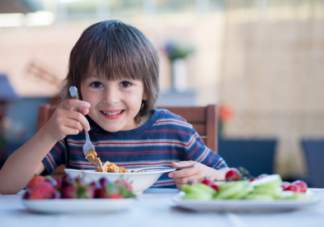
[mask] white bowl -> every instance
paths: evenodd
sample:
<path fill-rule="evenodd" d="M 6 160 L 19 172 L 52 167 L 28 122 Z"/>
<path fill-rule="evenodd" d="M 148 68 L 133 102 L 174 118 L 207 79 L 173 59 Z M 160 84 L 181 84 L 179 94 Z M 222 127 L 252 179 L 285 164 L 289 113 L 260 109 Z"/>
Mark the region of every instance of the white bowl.
<path fill-rule="evenodd" d="M 133 193 L 138 194 L 140 194 L 145 190 L 152 186 L 159 178 L 163 173 L 174 171 L 176 169 L 170 168 L 170 169 L 150 171 L 145 172 L 131 173 L 132 172 L 126 173 L 99 172 L 95 172 L 92 170 L 87 170 L 67 169 L 67 168 L 63 170 L 69 175 L 74 178 L 78 176 L 84 177 L 84 179 L 86 183 L 90 183 L 93 181 L 97 181 L 104 177 L 104 178 L 108 179 L 109 182 L 113 182 L 121 178 L 126 180 L 132 184 L 133 189 Z M 129 171 L 134 170 L 136 171 L 136 169 L 128 169 Z"/>

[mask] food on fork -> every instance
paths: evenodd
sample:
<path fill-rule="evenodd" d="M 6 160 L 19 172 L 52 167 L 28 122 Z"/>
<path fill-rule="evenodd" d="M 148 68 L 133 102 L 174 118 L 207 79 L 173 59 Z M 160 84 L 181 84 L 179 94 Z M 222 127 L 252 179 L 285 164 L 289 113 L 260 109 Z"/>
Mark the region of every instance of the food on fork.
<path fill-rule="evenodd" d="M 118 172 L 127 173 L 128 171 L 127 169 L 120 167 L 119 167 L 115 164 L 108 161 L 105 162 L 103 166 L 102 163 L 99 157 L 97 157 L 97 153 L 93 150 L 91 149 L 90 148 L 89 153 L 85 158 L 89 161 L 92 159 L 97 161 L 98 162 L 100 166 L 99 165 L 96 171 L 97 172 Z"/>

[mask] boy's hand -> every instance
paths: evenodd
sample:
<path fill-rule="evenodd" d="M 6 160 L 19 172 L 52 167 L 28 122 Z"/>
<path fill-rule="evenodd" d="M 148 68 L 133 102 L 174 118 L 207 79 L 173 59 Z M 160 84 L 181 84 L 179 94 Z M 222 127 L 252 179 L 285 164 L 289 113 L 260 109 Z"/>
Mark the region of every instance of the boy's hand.
<path fill-rule="evenodd" d="M 193 161 L 182 161 L 180 162 L 176 162 L 172 163 L 173 168 L 174 167 L 180 167 L 184 166 L 195 165 L 195 166 L 190 168 L 186 168 L 181 170 L 170 172 L 168 176 L 174 179 L 175 182 L 178 189 L 181 189 L 182 185 L 188 183 L 188 181 L 197 181 L 203 179 L 204 177 L 208 177 L 214 179 L 216 179 L 217 174 L 217 170 L 211 168 L 201 163 Z"/>
<path fill-rule="evenodd" d="M 44 126 L 45 133 L 47 133 L 50 139 L 58 141 L 66 137 L 66 135 L 75 135 L 84 129 L 88 131 L 90 127 L 88 120 L 83 116 L 89 113 L 90 103 L 83 101 L 75 99 L 69 99 L 59 104 L 57 108 L 49 120 Z"/>

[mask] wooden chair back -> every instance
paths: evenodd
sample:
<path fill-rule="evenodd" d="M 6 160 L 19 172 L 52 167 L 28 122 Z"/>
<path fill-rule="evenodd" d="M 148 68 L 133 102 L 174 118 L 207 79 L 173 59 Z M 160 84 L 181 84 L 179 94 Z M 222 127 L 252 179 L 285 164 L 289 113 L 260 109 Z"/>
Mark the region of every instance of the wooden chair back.
<path fill-rule="evenodd" d="M 187 120 L 190 124 L 192 124 L 194 128 L 201 137 L 208 148 L 212 150 L 217 153 L 217 109 L 216 105 L 206 105 L 208 106 L 176 107 L 172 106 L 172 107 L 165 106 L 156 108 L 163 109 L 167 109 L 172 112 L 182 117 Z M 37 131 L 47 122 L 54 112 L 57 106 L 46 104 L 39 106 Z M 63 173 L 64 166 L 62 166 L 52 173 L 59 174 Z"/>

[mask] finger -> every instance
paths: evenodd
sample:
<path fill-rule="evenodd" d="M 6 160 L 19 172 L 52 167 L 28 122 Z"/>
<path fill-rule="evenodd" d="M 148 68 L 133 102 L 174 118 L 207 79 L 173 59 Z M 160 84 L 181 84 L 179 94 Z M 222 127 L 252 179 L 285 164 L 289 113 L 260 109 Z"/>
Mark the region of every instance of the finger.
<path fill-rule="evenodd" d="M 88 131 L 90 130 L 90 126 L 88 121 L 85 116 L 81 113 L 73 111 L 69 111 L 67 115 L 67 117 L 73 120 L 75 120 L 82 124 L 82 129 L 80 130 L 84 129 Z"/>
<path fill-rule="evenodd" d="M 192 165 L 196 164 L 198 162 L 192 161 L 181 161 L 179 162 L 175 162 L 171 163 L 172 167 L 180 167 Z"/>
<path fill-rule="evenodd" d="M 188 184 L 193 181 L 194 181 L 198 180 L 194 178 L 196 177 L 192 176 L 191 177 L 179 178 L 175 178 L 174 180 L 176 184 Z"/>
<path fill-rule="evenodd" d="M 77 128 L 73 128 L 66 126 L 64 128 L 64 134 L 69 135 L 76 135 L 80 133 L 80 130 L 76 129 Z"/>
<path fill-rule="evenodd" d="M 172 178 L 177 178 L 186 177 L 194 175 L 198 173 L 198 168 L 196 166 L 192 166 L 194 167 L 184 169 L 171 172 L 170 172 L 168 176 Z"/>
<path fill-rule="evenodd" d="M 67 109 L 77 108 L 79 109 L 84 108 L 88 108 L 86 109 L 90 108 L 90 103 L 89 103 L 85 101 L 74 99 L 69 99 L 61 103 L 62 106 Z"/>
<path fill-rule="evenodd" d="M 180 191 L 182 188 L 183 184 L 176 184 L 176 186 Z"/>
<path fill-rule="evenodd" d="M 89 113 L 89 109 L 85 108 L 83 108 L 82 107 L 81 112 L 83 115 L 87 115 Z"/>
<path fill-rule="evenodd" d="M 79 121 L 72 119 L 68 119 L 64 122 L 64 126 L 69 127 L 67 128 L 77 129 L 78 131 L 82 131 L 84 127 L 83 126 Z"/>

